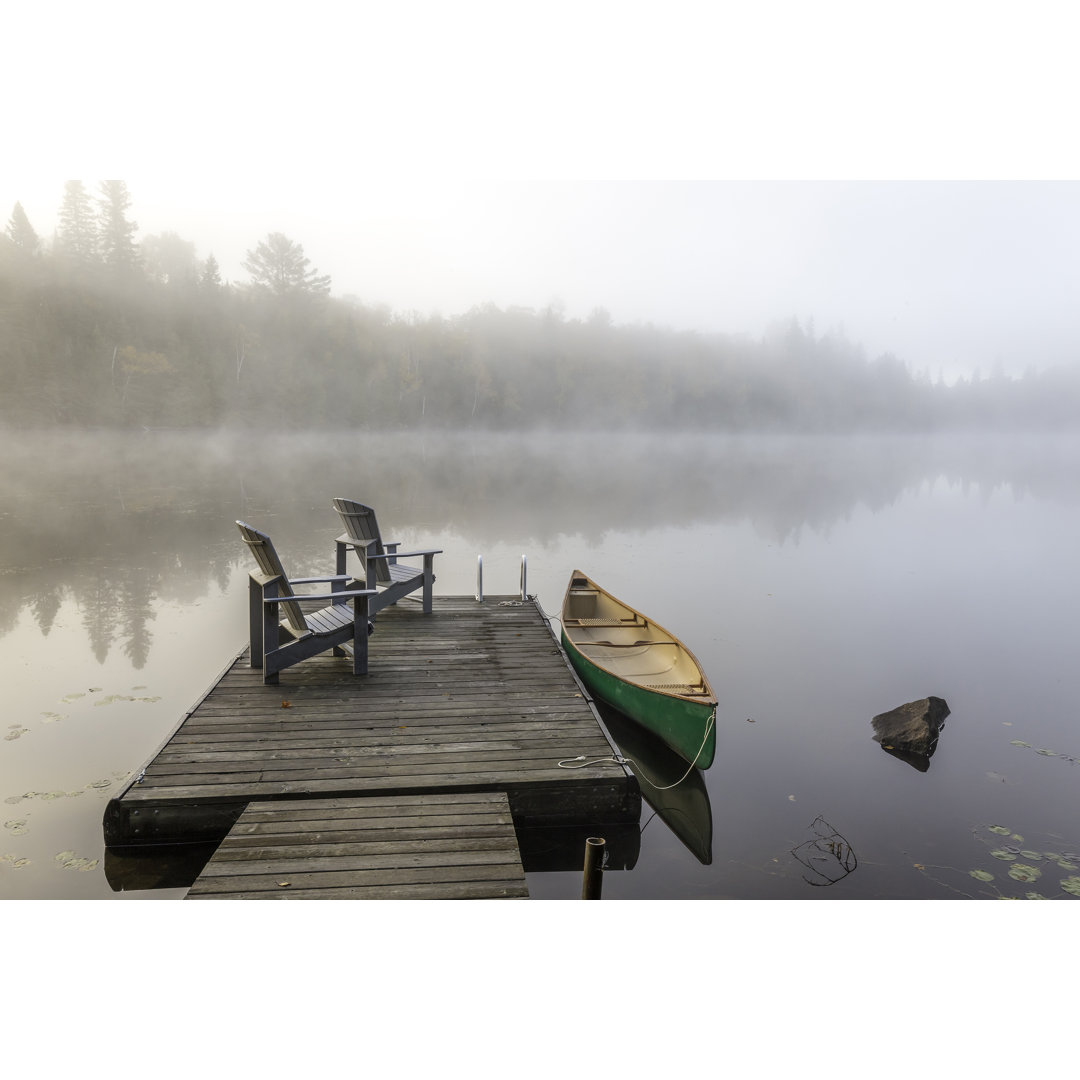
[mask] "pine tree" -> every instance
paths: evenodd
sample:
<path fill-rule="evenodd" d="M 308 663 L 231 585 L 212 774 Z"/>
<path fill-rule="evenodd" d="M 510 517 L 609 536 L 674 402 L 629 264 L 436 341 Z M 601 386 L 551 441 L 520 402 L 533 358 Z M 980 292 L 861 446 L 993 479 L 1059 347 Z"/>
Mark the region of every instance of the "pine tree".
<path fill-rule="evenodd" d="M 221 288 L 222 283 L 218 263 L 212 252 L 203 263 L 203 270 L 199 282 L 200 288 L 207 292 L 213 292 Z"/>
<path fill-rule="evenodd" d="M 292 293 L 308 293 L 316 295 L 327 295 L 330 290 L 330 275 L 320 276 L 316 269 L 309 269 L 310 261 L 304 254 L 302 246 L 280 233 L 269 233 L 265 241 L 259 243 L 254 251 L 248 251 L 242 265 L 252 276 L 253 283 L 256 287 L 268 290 L 277 297 Z"/>
<path fill-rule="evenodd" d="M 100 249 L 104 262 L 116 271 L 125 272 L 134 270 L 138 264 L 138 253 L 134 238 L 138 223 L 129 221 L 126 214 L 131 205 L 131 199 L 124 180 L 107 180 L 100 183 L 99 213 Z"/>
<path fill-rule="evenodd" d="M 68 180 L 65 185 L 64 199 L 61 207 L 58 240 L 60 250 L 69 257 L 80 263 L 91 263 L 98 259 L 98 239 L 91 202 L 81 180 Z"/>
<path fill-rule="evenodd" d="M 16 202 L 6 230 L 7 235 L 16 246 L 24 253 L 28 255 L 33 255 L 37 253 L 40 247 L 40 239 L 30 223 L 20 203 Z"/>

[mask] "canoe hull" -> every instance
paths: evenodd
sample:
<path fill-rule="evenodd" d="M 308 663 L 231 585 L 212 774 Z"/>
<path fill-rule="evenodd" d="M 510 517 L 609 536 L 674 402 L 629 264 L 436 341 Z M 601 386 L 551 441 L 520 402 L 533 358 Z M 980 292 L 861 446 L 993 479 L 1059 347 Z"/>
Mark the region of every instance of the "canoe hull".
<path fill-rule="evenodd" d="M 573 572 L 564 602 L 561 641 L 574 669 L 592 695 L 640 724 L 689 762 L 704 770 L 712 764 L 715 754 L 715 711 L 717 702 L 693 654 L 667 631 L 603 590 L 578 571 Z M 697 683 L 697 693 L 681 692 L 657 689 L 656 682 Z M 630 669 L 636 667 L 647 668 L 653 662 L 657 671 L 636 681 Z M 661 668 L 678 674 L 660 678 Z M 584 650 L 605 658 L 603 663 Z"/>
<path fill-rule="evenodd" d="M 704 704 L 658 694 L 617 678 L 590 662 L 567 637 L 564 630 L 561 641 L 575 670 L 593 695 L 650 731 L 687 761 L 704 770 L 710 768 L 715 755 L 715 704 Z"/>

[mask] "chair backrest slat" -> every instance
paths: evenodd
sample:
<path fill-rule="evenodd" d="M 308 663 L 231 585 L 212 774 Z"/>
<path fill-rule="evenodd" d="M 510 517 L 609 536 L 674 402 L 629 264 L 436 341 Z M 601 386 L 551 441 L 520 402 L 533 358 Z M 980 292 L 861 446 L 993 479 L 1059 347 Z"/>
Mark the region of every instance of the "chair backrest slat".
<path fill-rule="evenodd" d="M 269 536 L 237 519 L 236 523 L 244 541 L 248 546 L 263 574 L 279 578 L 278 595 L 291 597 L 295 595 Z M 298 601 L 288 601 L 279 604 L 281 615 L 297 635 L 303 635 L 310 631 Z"/>
<path fill-rule="evenodd" d="M 349 537 L 363 543 L 376 540 L 376 554 L 385 554 L 384 548 L 374 510 L 366 505 L 345 498 L 333 498 L 333 505 L 343 522 Z M 379 559 L 374 562 L 375 581 L 379 583 L 390 583 L 391 577 L 387 559 Z M 375 587 L 369 581 L 368 587 Z"/>

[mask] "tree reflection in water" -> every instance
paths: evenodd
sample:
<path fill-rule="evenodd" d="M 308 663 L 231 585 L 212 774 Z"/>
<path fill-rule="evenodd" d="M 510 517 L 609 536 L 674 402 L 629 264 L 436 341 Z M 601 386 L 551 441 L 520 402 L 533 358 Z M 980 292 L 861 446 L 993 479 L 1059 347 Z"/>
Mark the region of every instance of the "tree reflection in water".
<path fill-rule="evenodd" d="M 223 589 L 245 556 L 234 536 L 236 517 L 269 518 L 298 573 L 323 573 L 338 523 L 329 503 L 334 494 L 361 497 L 394 519 L 395 527 L 425 539 L 455 533 L 475 552 L 497 536 L 544 549 L 568 535 L 601 547 L 612 530 L 641 528 L 641 492 L 649 491 L 649 520 L 677 530 L 750 521 L 764 542 L 797 544 L 805 530 L 826 531 L 862 504 L 875 512 L 939 477 L 990 491 L 1007 486 L 1013 494 L 1080 504 L 1080 441 L 1060 444 L 1052 456 L 1020 440 L 945 438 L 693 435 L 532 434 L 430 431 L 281 433 L 155 431 L 118 433 L 57 430 L 4 435 L 5 468 L 0 474 L 0 505 L 4 528 L 0 556 L 0 638 L 11 631 L 25 609 L 46 637 L 65 602 L 73 602 L 98 662 L 119 648 L 139 670 L 152 650 L 155 606 L 162 602 L 193 603 L 215 583 Z"/>

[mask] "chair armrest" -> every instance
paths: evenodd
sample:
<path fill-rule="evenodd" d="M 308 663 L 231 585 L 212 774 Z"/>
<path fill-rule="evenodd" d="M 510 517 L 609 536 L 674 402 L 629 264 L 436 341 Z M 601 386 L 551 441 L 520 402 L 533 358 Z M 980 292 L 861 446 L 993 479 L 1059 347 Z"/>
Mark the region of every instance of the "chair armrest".
<path fill-rule="evenodd" d="M 361 596 L 371 596 L 378 595 L 378 590 L 350 590 L 340 591 L 329 594 L 311 594 L 273 597 L 263 597 L 263 603 L 270 604 L 311 600 L 338 600 Z"/>
<path fill-rule="evenodd" d="M 370 559 L 379 559 L 411 557 L 433 554 L 442 553 L 443 549 L 426 550 L 406 552 L 396 552 L 366 556 Z"/>
<path fill-rule="evenodd" d="M 306 584 L 349 580 L 349 575 L 333 575 L 324 577 L 314 577 L 295 579 L 288 579 L 289 585 L 302 584 Z"/>
<path fill-rule="evenodd" d="M 443 553 L 443 549 L 430 549 L 409 552 L 391 551 L 380 554 L 366 556 L 370 558 L 386 558 L 413 557 L 422 555 Z M 364 547 L 374 542 L 353 537 L 348 534 L 343 534 L 336 539 L 335 543 L 356 547 Z M 383 547 L 393 546 L 383 540 Z"/>

